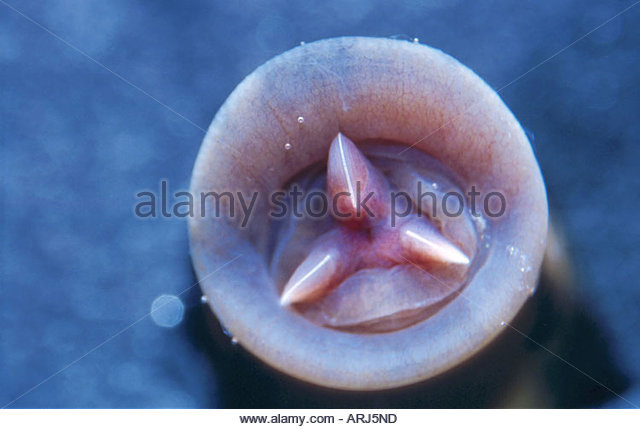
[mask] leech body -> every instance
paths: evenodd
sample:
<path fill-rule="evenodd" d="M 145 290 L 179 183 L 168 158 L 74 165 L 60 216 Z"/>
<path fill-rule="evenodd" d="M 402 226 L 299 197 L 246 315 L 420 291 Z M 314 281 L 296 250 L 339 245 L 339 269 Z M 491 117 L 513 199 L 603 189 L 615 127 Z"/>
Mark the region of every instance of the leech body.
<path fill-rule="evenodd" d="M 305 381 L 340 389 L 377 390 L 409 384 L 434 376 L 463 361 L 492 340 L 515 315 L 534 289 L 544 250 L 547 230 L 547 201 L 542 178 L 530 146 L 518 122 L 495 93 L 479 77 L 452 58 L 427 46 L 395 40 L 367 38 L 341 38 L 309 43 L 278 56 L 256 70 L 237 87 L 215 117 L 202 145 L 193 173 L 191 189 L 195 197 L 207 192 L 258 192 L 259 197 L 246 228 L 242 228 L 239 219 L 229 216 L 222 219 L 195 216 L 189 224 L 193 263 L 209 303 L 220 321 L 246 349 L 272 366 Z M 331 245 L 332 226 L 328 225 L 326 244 L 299 241 L 300 259 L 311 258 L 307 268 L 298 276 L 275 278 L 270 267 L 273 252 L 270 248 L 272 222 L 268 195 L 287 187 L 291 179 L 312 166 L 333 162 L 347 167 L 326 175 L 330 194 L 353 187 L 352 171 L 362 176 L 375 190 L 384 188 L 386 182 L 372 172 L 370 161 L 377 156 L 375 146 L 360 158 L 347 141 L 336 141 L 337 136 L 347 137 L 359 151 L 367 142 L 381 142 L 382 159 L 375 166 L 396 189 L 414 184 L 416 167 L 409 170 L 393 167 L 410 161 L 416 151 L 436 160 L 456 174 L 456 179 L 445 177 L 441 183 L 458 181 L 464 192 L 474 187 L 482 197 L 498 190 L 507 202 L 505 212 L 499 217 L 481 219 L 487 226 L 478 227 L 470 216 L 456 220 L 436 219 L 437 232 L 427 225 L 403 223 L 401 235 L 388 241 L 424 254 L 431 242 L 423 237 L 446 237 L 435 246 L 435 257 L 449 258 L 449 265 L 470 263 L 474 269 L 453 296 L 436 282 L 431 289 L 415 288 L 415 278 L 425 275 L 408 261 L 363 269 L 348 277 L 353 268 L 341 253 L 354 251 L 347 246 Z M 379 294 L 406 293 L 421 300 L 427 311 L 407 327 L 399 317 L 381 333 L 366 323 L 377 308 L 367 308 L 361 296 L 364 285 Z M 315 286 L 343 270 L 346 276 L 323 301 L 312 292 L 291 292 L 316 275 Z M 335 314 L 346 327 L 349 323 L 372 330 L 366 333 L 335 329 L 328 315 L 344 304 L 351 314 Z M 383 228 L 378 219 L 364 217 L 355 218 L 354 223 L 344 227 L 351 230 Z M 296 300 L 323 302 L 313 310 L 295 309 Z M 374 210 L 385 218 L 387 202 L 382 201 Z M 350 211 L 354 204 L 348 198 L 340 203 L 341 210 Z M 238 255 L 239 259 L 208 277 L 215 270 Z M 298 285 L 283 293 L 287 279 Z M 211 200 L 205 200 L 205 208 L 212 208 Z M 312 248 L 321 249 L 313 257 Z M 391 153 L 393 147 L 405 148 Z M 396 289 L 387 288 L 396 281 Z"/>

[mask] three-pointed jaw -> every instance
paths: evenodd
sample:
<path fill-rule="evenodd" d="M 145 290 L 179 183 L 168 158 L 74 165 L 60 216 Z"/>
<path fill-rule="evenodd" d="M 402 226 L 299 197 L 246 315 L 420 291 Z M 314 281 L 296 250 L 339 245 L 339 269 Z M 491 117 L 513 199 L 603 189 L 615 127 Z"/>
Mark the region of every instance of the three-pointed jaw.
<path fill-rule="evenodd" d="M 389 267 L 396 265 L 413 264 L 429 269 L 435 265 L 453 265 L 465 270 L 471 262 L 469 257 L 437 229 L 427 218 L 411 215 L 395 225 L 389 222 L 390 210 L 390 185 L 381 171 L 374 167 L 353 142 L 339 133 L 331 144 L 328 162 L 327 185 L 331 199 L 337 198 L 338 208 L 342 214 L 349 213 L 349 217 L 333 216 L 338 222 L 335 229 L 319 237 L 312 246 L 307 256 L 293 273 L 284 288 L 280 301 L 282 306 L 313 302 L 328 294 L 350 276 L 362 269 Z M 359 207 L 358 186 L 363 195 L 370 195 L 367 203 L 372 208 L 367 212 Z"/>

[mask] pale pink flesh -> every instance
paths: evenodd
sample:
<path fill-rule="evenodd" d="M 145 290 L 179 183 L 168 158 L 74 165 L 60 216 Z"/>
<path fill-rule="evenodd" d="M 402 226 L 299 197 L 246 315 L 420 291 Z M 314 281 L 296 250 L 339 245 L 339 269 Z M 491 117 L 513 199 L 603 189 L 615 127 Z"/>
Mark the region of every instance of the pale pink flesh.
<path fill-rule="evenodd" d="M 346 218 L 334 215 L 335 225 L 332 230 L 320 236 L 311 246 L 305 258 L 297 267 L 285 285 L 281 297 L 281 305 L 306 304 L 300 311 L 314 321 L 333 327 L 348 328 L 386 330 L 402 325 L 404 318 L 411 321 L 421 314 L 428 315 L 429 307 L 436 306 L 460 287 L 460 280 L 470 263 L 470 257 L 443 235 L 427 217 L 414 214 L 392 221 L 389 212 L 389 194 L 391 187 L 386 178 L 346 136 L 338 134 L 330 146 L 327 171 L 327 185 L 330 199 L 344 191 L 342 209 L 348 209 L 353 216 Z M 375 218 L 356 215 L 358 201 L 350 192 L 355 192 L 356 184 L 362 188 L 361 201 L 371 192 L 367 207 L 374 207 Z M 449 274 L 441 279 L 433 276 L 434 267 L 455 267 L 456 277 Z"/>
<path fill-rule="evenodd" d="M 426 275 L 424 271 L 411 265 L 399 265 L 389 269 L 374 268 L 361 270 L 346 280 L 332 293 L 323 300 L 319 300 L 303 309 L 305 316 L 317 324 L 355 332 L 384 332 L 403 328 L 417 318 L 424 318 L 434 313 L 444 305 L 449 297 L 453 297 L 458 288 L 455 282 L 442 280 L 430 275 Z"/>

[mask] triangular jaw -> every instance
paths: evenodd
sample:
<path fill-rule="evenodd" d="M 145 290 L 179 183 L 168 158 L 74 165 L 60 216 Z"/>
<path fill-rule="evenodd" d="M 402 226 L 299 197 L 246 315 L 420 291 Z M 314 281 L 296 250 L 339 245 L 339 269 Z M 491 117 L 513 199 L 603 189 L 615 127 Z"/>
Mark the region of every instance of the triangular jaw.
<path fill-rule="evenodd" d="M 429 306 L 437 305 L 461 286 L 472 262 L 473 252 L 467 253 L 441 231 L 431 218 L 421 215 L 420 207 L 413 201 L 408 201 L 410 212 L 395 220 L 391 203 L 396 187 L 346 135 L 338 134 L 331 142 L 326 170 L 327 180 L 327 196 L 339 213 L 332 212 L 333 226 L 312 243 L 284 286 L 280 300 L 282 306 L 302 306 L 302 311 L 308 310 L 310 317 L 332 327 L 367 330 L 366 326 L 391 327 L 402 325 L 399 321 L 427 314 Z M 334 314 L 331 320 L 317 316 L 320 306 L 323 314 Z M 372 306 L 381 295 L 386 295 L 385 302 Z M 354 314 L 359 314 L 356 326 L 352 327 Z M 474 242 L 464 247 L 474 249 Z M 391 288 L 386 293 L 380 288 Z"/>

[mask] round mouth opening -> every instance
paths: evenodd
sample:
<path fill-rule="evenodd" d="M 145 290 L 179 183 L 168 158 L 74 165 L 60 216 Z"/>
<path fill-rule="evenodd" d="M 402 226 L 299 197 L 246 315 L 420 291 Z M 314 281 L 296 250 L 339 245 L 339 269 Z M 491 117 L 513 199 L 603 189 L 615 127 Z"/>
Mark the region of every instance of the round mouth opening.
<path fill-rule="evenodd" d="M 478 207 L 475 191 L 448 167 L 418 149 L 393 141 L 371 140 L 355 143 L 343 136 L 333 142 L 328 158 L 309 166 L 296 174 L 271 199 L 268 248 L 266 262 L 275 287 L 273 291 L 286 311 L 291 311 L 324 328 L 359 334 L 374 334 L 398 331 L 427 320 L 449 304 L 470 283 L 475 273 L 482 265 L 491 246 L 490 222 Z M 363 215 L 343 216 L 345 204 L 360 203 Z M 357 195 L 337 195 L 344 176 L 352 182 L 343 188 Z"/>
<path fill-rule="evenodd" d="M 545 244 L 547 211 L 544 183 L 525 134 L 497 94 L 472 72 L 444 53 L 422 45 L 372 38 L 339 38 L 307 44 L 275 58 L 244 79 L 215 117 L 198 156 L 192 180 L 193 192 L 233 190 L 250 197 L 259 194 L 252 216 L 190 219 L 190 239 L 193 262 L 210 307 L 243 347 L 272 366 L 298 378 L 328 387 L 352 390 L 378 390 L 409 384 L 437 375 L 463 361 L 489 343 L 515 315 L 534 288 Z M 307 179 L 307 192 L 315 186 L 330 196 L 338 195 L 355 182 L 346 178 L 345 171 L 352 172 L 367 187 L 397 191 L 406 190 L 410 199 L 396 198 L 397 213 L 405 206 L 411 209 L 406 217 L 397 216 L 395 228 L 367 215 L 343 222 L 327 212 L 326 220 L 268 215 L 270 202 L 262 197 L 282 190 L 281 202 L 294 182 Z M 448 197 L 448 211 L 459 216 L 417 216 L 416 187 L 403 185 L 436 183 L 436 191 L 457 190 L 463 199 Z M 353 139 L 354 150 L 345 142 L 345 170 L 329 168 L 341 159 L 330 149 L 339 131 Z M 372 210 L 391 222 L 390 198 L 381 198 Z M 349 198 L 343 197 L 336 206 L 341 211 L 351 212 Z M 438 211 L 443 205 L 445 195 L 434 191 Z M 430 197 L 422 199 L 428 212 Z M 477 185 L 481 201 L 472 193 Z M 498 201 L 506 211 L 491 205 Z M 376 142 L 380 152 L 368 146 Z"/>

